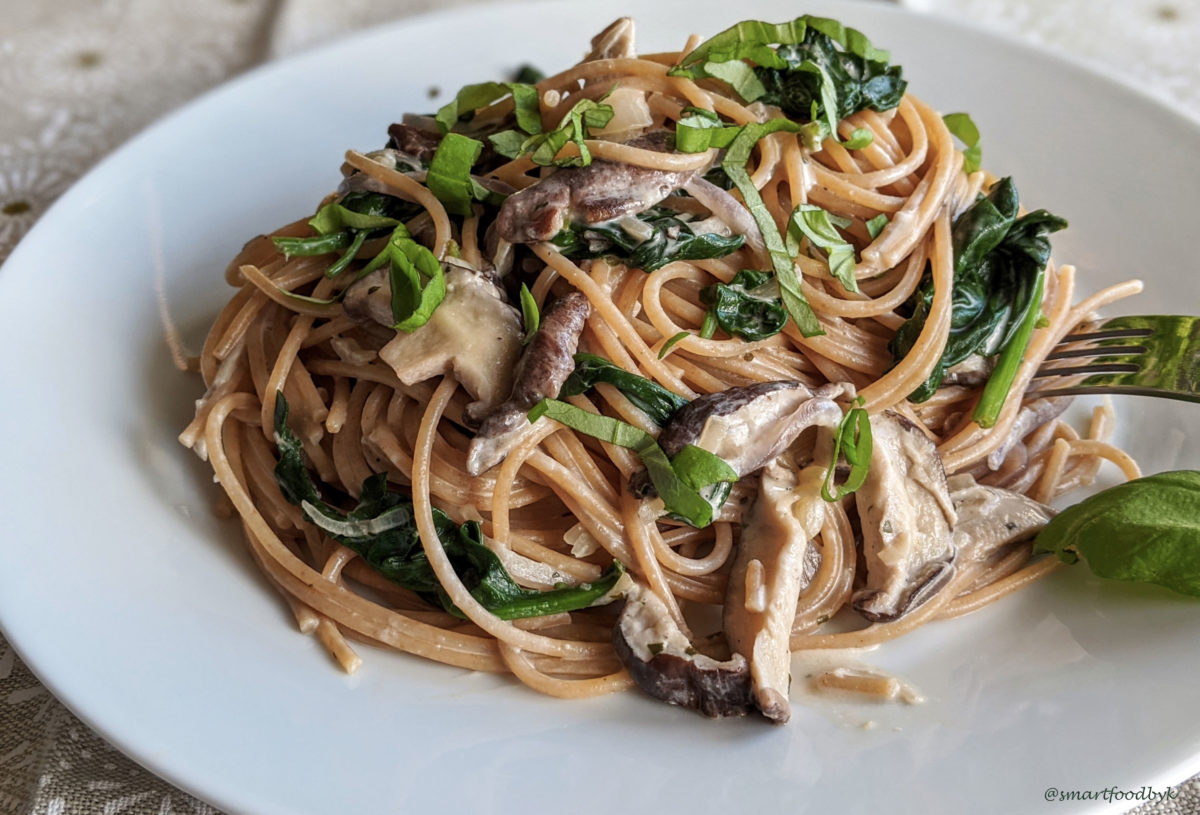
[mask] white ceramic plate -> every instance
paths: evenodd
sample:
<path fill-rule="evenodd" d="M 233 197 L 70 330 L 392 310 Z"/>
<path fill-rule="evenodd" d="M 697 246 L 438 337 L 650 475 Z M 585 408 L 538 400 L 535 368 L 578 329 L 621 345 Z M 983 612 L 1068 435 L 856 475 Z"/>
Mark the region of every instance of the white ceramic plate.
<path fill-rule="evenodd" d="M 891 50 L 917 93 L 944 111 L 970 110 L 983 131 L 986 164 L 1017 179 L 1026 202 L 1069 216 L 1073 227 L 1055 241 L 1057 258 L 1078 263 L 1088 289 L 1135 275 L 1149 280 L 1149 293 L 1127 308 L 1145 312 L 1200 309 L 1200 282 L 1193 255 L 1195 191 L 1200 188 L 1200 130 L 1156 103 L 1064 62 L 995 38 L 883 6 L 774 0 L 552 3 L 467 10 L 382 29 L 246 76 L 160 123 L 112 156 L 61 199 L 0 271 L 0 452 L 0 623 L 24 658 L 56 695 L 138 761 L 230 813 L 289 813 L 716 811 L 1045 812 L 1047 791 L 1129 790 L 1179 781 L 1200 768 L 1199 604 L 1154 588 L 1107 584 L 1070 569 L 978 616 L 926 628 L 870 657 L 909 680 L 929 697 L 918 707 L 801 706 L 784 729 L 751 719 L 714 722 L 630 694 L 588 702 L 555 702 L 508 682 L 366 648 L 362 672 L 346 678 L 312 640 L 296 633 L 283 605 L 245 556 L 235 525 L 216 521 L 208 509 L 215 493 L 202 465 L 175 444 L 200 384 L 170 368 L 155 291 L 195 339 L 228 293 L 220 271 L 247 237 L 307 213 L 335 182 L 344 148 L 382 145 L 387 125 L 406 111 L 432 108 L 426 91 L 501 76 L 526 60 L 554 68 L 577 59 L 592 34 L 619 13 L 636 13 L 645 50 L 678 47 L 687 31 L 715 32 L 740 17 L 782 20 L 804 10 L 840 17 Z M 1126 440 L 1148 471 L 1200 464 L 1197 407 L 1123 398 L 1119 403 Z M 1055 811 L 1124 810 L 1137 802 L 1055 803 Z"/>

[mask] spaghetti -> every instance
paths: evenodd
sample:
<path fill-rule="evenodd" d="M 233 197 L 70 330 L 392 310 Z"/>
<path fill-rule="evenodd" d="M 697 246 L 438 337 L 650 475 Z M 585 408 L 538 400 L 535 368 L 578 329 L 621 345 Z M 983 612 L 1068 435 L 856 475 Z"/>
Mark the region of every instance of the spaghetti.
<path fill-rule="evenodd" d="M 1001 181 L 968 165 L 943 117 L 900 85 L 896 104 L 799 116 L 744 90 L 748 76 L 790 82 L 789 64 L 817 45 L 873 63 L 886 57 L 830 21 L 805 18 L 770 30 L 764 44 L 719 61 L 718 48 L 693 38 L 680 53 L 635 55 L 631 22 L 620 21 L 597 38 L 587 60 L 535 83 L 509 83 L 434 120 L 418 117 L 393 128 L 390 151 L 346 154 L 343 187 L 321 204 L 332 225 L 305 219 L 249 241 L 225 273 L 236 292 L 215 320 L 197 364 L 208 388 L 180 441 L 208 460 L 243 528 L 251 553 L 309 632 L 350 672 L 361 662 L 348 639 L 379 645 L 471 670 L 507 672 L 544 694 L 578 698 L 630 688 L 637 670 L 613 648 L 621 595 L 652 597 L 673 625 L 716 665 L 735 659 L 729 636 L 698 637 L 688 626 L 691 609 L 725 605 L 748 518 L 773 471 L 739 473 L 708 524 L 682 522 L 654 489 L 634 489 L 664 423 L 619 384 L 602 380 L 560 402 L 651 440 L 639 448 L 546 418 L 532 422 L 510 392 L 534 312 L 551 338 L 555 302 L 579 298 L 578 349 L 653 385 L 682 404 L 767 383 L 795 383 L 816 393 L 836 382 L 839 414 L 856 396 L 873 423 L 896 420 L 929 442 L 947 473 L 1045 501 L 1091 481 L 1102 458 L 1136 477 L 1136 464 L 1108 443 L 1112 410 L 1103 408 L 1082 438 L 1026 389 L 1041 360 L 1077 323 L 1139 285 L 1116 286 L 1074 305 L 1075 268 L 1046 266 L 1031 333 L 994 420 L 982 427 L 975 415 L 989 381 L 939 369 L 956 327 L 957 233 L 966 213 Z M 787 599 L 784 644 L 792 650 L 872 645 L 991 602 L 1050 571 L 1050 561 L 1032 559 L 1027 540 L 956 552 L 952 573 L 902 614 L 831 634 L 824 622 L 850 609 L 866 578 L 859 542 L 866 510 L 847 498 L 809 501 L 815 528 L 801 546 L 810 568 Z M 557 177 L 576 198 L 582 171 L 597 176 L 624 167 L 623 195 L 650 177 L 671 187 L 652 204 L 596 217 L 586 203 L 565 212 L 546 236 L 523 242 L 500 235 L 506 212 Z M 472 534 L 461 546 L 484 546 L 523 593 L 587 589 L 628 572 L 585 605 L 530 615 L 500 613 L 479 591 L 446 539 Z M 407 586 L 348 540 L 365 534 L 350 507 L 376 500 L 409 520 L 415 558 L 437 584 Z M 713 294 L 750 292 L 761 308 L 788 312 L 781 330 L 748 335 L 714 324 Z M 730 141 L 683 153 L 684 128 L 731 134 L 787 118 L 787 128 L 762 132 L 743 168 L 729 166 Z M 500 404 L 520 415 L 496 464 L 471 473 L 481 420 Z M 806 433 L 782 455 L 800 485 L 833 467 L 817 433 Z M 285 446 L 302 457 L 316 490 L 300 501 L 279 474 Z M 460 173 L 448 162 L 454 138 L 484 145 Z M 668 253 L 634 266 L 628 255 L 660 238 Z M 737 283 L 745 269 L 765 269 L 766 286 Z M 763 564 L 754 560 L 745 585 L 764 586 Z M 803 330 L 797 303 L 810 309 L 819 331 Z M 936 374 L 939 381 L 921 402 L 909 398 Z M 806 211 L 828 219 L 832 232 L 798 217 Z M 522 283 L 528 294 L 523 322 L 514 305 Z M 687 258 L 684 237 L 709 248 Z M 372 194 L 386 206 L 352 208 Z M 753 189 L 728 180 L 743 170 Z M 972 354 L 989 366 L 1001 352 Z M 700 175 L 714 180 L 680 189 Z M 912 334 L 900 354 L 896 337 Z"/>

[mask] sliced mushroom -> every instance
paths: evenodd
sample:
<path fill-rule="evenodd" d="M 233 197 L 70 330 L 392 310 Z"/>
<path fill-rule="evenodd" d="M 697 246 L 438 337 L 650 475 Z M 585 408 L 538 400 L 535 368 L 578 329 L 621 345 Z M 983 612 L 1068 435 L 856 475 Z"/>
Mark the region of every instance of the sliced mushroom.
<path fill-rule="evenodd" d="M 761 257 L 765 254 L 765 246 L 760 229 L 749 211 L 727 191 L 696 174 L 682 186 L 686 192 L 710 211 L 712 218 L 716 218 L 726 225 L 733 234 L 740 234 L 745 237 L 747 246 Z M 716 231 L 712 229 L 705 229 L 695 223 L 692 230 L 697 234 Z"/>
<path fill-rule="evenodd" d="M 812 541 L 819 533 L 825 517 L 825 503 L 820 493 L 826 467 L 815 464 L 801 469 L 790 450 L 770 461 L 761 471 L 759 491 L 746 520 L 727 585 L 722 625 L 731 650 L 748 658 L 754 702 L 766 717 L 781 725 L 789 720 L 790 637 L 799 595 L 812 577 Z"/>
<path fill-rule="evenodd" d="M 626 595 L 626 603 L 613 632 L 613 643 L 618 656 L 639 688 L 655 698 L 714 717 L 744 715 L 755 708 L 747 659 L 738 654 L 723 662 L 699 653 L 672 618 L 665 604 L 650 590 L 635 581 Z"/>
<path fill-rule="evenodd" d="M 977 484 L 970 474 L 959 474 L 948 479 L 950 494 L 958 519 L 952 533 L 958 557 L 976 561 L 985 559 L 1003 546 L 1030 539 L 1048 523 L 1055 513 L 1051 508 L 1022 494 L 995 487 Z"/>
<path fill-rule="evenodd" d="M 1003 443 L 989 454 L 987 464 L 990 470 L 999 470 L 1011 450 L 1035 429 L 1058 417 L 1072 403 L 1073 397 L 1067 396 L 1039 398 L 1022 406 L 1017 415 Z"/>
<path fill-rule="evenodd" d="M 479 272 L 457 265 L 443 264 L 447 294 L 427 323 L 411 332 L 398 332 L 379 352 L 379 357 L 393 369 L 402 383 L 411 385 L 442 374 L 453 373 L 482 408 L 490 408 L 502 400 L 512 386 L 512 372 L 519 356 L 522 334 L 520 314 L 504 300 L 504 292 Z M 342 301 L 347 315 L 359 321 L 393 325 L 390 284 L 386 272 L 377 270 L 353 284 Z"/>
<path fill-rule="evenodd" d="M 645 211 L 688 182 L 698 171 L 673 172 L 596 159 L 589 166 L 559 170 L 507 198 L 501 207 L 496 222 L 497 236 L 511 243 L 528 243 L 550 240 L 571 222 L 594 224 Z M 669 149 L 671 133 L 663 130 L 646 134 L 628 142 L 632 146 L 665 152 Z"/>
<path fill-rule="evenodd" d="M 591 61 L 605 59 L 632 58 L 636 56 L 635 41 L 635 27 L 634 20 L 629 17 L 620 17 L 591 39 L 591 49 L 583 61 Z"/>
<path fill-rule="evenodd" d="M 471 475 L 477 476 L 500 463 L 522 440 L 535 431 L 536 423 L 530 423 L 527 418 L 528 411 L 542 399 L 556 397 L 563 383 L 574 369 L 574 356 L 585 323 L 592 307 L 584 294 L 573 291 L 553 302 L 545 311 L 538 329 L 518 361 L 511 391 L 506 400 L 485 415 L 472 411 L 470 416 L 482 418 L 479 430 L 468 448 L 467 469 Z"/>
<path fill-rule="evenodd" d="M 840 384 L 826 385 L 813 390 L 799 381 L 785 380 L 732 388 L 699 397 L 679 410 L 658 438 L 659 446 L 672 458 L 690 443 L 723 458 L 741 476 L 754 472 L 791 445 L 805 428 L 816 425 L 835 426 L 841 421 L 842 410 L 834 399 L 842 395 L 853 395 L 853 386 Z M 637 494 L 649 494 L 648 480 L 639 477 L 631 485 Z"/>
<path fill-rule="evenodd" d="M 866 587 L 854 594 L 851 604 L 867 619 L 877 623 L 895 620 L 928 600 L 953 574 L 955 551 L 951 528 L 957 520 L 937 447 L 918 427 L 894 412 L 887 411 L 872 417 L 873 452 L 866 481 L 854 495 L 863 532 L 863 552 L 867 569 Z"/>

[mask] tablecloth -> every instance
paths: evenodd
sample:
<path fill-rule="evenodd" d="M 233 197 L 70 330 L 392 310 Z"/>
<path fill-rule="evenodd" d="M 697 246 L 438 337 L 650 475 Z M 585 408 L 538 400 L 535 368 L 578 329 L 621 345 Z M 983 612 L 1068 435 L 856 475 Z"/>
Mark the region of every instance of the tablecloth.
<path fill-rule="evenodd" d="M 0 4 L 0 253 L 0 263 L 56 197 L 103 156 L 164 113 L 250 67 L 364 27 L 411 14 L 484 0 L 62 0 L 51 4 L 9 1 Z M 216 810 L 163 782 L 125 757 L 70 714 L 24 666 L 7 642 L 0 636 L 0 815 L 69 815 L 97 813 L 216 815 Z M 1200 118 L 1200 0 L 906 0 L 906 4 L 926 12 L 962 18 L 1075 55 L 1178 105 Z M 1137 815 L 1200 814 L 1200 776 L 1177 787 L 1175 798 L 1136 810 Z"/>

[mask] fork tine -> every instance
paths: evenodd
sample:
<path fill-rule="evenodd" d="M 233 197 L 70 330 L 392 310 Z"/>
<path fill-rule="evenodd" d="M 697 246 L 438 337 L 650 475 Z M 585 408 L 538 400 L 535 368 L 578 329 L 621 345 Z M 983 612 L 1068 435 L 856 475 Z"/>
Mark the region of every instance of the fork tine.
<path fill-rule="evenodd" d="M 1200 318 L 1187 316 L 1145 315 L 1119 317 L 1083 326 L 1064 338 L 1035 374 L 1030 394 L 1039 396 L 1069 394 L 1110 393 L 1151 395 L 1200 402 Z"/>

